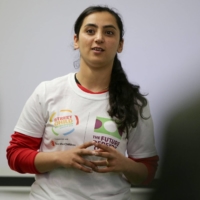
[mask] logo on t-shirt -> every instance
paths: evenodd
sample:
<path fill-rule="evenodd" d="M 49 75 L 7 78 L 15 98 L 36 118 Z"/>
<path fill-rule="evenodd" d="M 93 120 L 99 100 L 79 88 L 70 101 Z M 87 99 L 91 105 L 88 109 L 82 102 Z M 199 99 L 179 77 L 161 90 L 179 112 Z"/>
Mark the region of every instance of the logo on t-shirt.
<path fill-rule="evenodd" d="M 116 123 L 111 119 L 101 117 L 97 117 L 96 120 L 94 130 L 94 132 L 106 134 L 112 136 L 116 138 L 121 139 L 121 137 L 122 133 L 119 130 Z"/>
<path fill-rule="evenodd" d="M 99 143 L 104 144 L 108 146 L 113 146 L 111 147 L 117 148 L 121 140 L 122 135 L 122 131 L 119 130 L 116 123 L 112 119 L 100 117 L 96 117 L 96 119 L 94 129 L 95 135 L 93 135 L 93 140 Z"/>
<path fill-rule="evenodd" d="M 53 123 L 52 131 L 56 136 L 63 135 L 65 136 L 75 131 L 75 126 L 79 124 L 79 119 L 77 115 L 73 115 L 71 110 L 60 110 L 59 113 L 53 112 L 51 115 L 49 120 L 52 125 Z"/>

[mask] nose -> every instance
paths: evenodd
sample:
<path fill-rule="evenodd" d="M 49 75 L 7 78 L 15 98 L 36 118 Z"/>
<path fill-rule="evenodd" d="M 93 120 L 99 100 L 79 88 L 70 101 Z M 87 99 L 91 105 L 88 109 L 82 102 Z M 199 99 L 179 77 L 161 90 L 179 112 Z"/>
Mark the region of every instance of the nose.
<path fill-rule="evenodd" d="M 104 41 L 103 33 L 99 31 L 99 32 L 96 33 L 96 35 L 95 42 L 98 43 L 103 43 Z"/>

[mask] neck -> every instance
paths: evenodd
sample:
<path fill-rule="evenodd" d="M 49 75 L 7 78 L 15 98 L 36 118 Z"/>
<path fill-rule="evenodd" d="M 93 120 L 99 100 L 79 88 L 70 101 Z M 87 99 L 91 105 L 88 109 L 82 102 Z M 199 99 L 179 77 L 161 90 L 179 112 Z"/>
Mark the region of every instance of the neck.
<path fill-rule="evenodd" d="M 82 86 L 93 92 L 99 92 L 103 91 L 108 90 L 109 86 L 111 73 L 112 69 L 111 67 L 109 68 L 94 68 L 84 67 L 80 67 L 80 69 L 78 73 L 77 72 L 76 77 Z"/>

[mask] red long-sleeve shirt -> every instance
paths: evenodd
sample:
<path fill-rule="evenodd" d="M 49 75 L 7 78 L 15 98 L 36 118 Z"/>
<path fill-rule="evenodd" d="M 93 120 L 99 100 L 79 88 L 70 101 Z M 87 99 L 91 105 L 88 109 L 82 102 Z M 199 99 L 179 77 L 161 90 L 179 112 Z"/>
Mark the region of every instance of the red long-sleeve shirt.
<path fill-rule="evenodd" d="M 21 133 L 15 132 L 12 136 L 12 141 L 11 139 L 10 144 L 7 149 L 7 157 L 10 168 L 20 173 L 24 173 L 39 174 L 39 173 L 36 168 L 34 162 L 35 156 L 39 153 L 38 149 L 40 148 L 40 143 L 41 145 L 42 138 L 35 138 Z M 146 180 L 142 183 L 145 185 L 151 182 L 154 177 L 157 168 L 158 156 L 154 156 L 152 157 L 139 159 L 135 159 L 130 157 L 129 158 L 137 162 L 141 162 L 142 163 L 147 167 L 148 171 L 148 176 Z"/>

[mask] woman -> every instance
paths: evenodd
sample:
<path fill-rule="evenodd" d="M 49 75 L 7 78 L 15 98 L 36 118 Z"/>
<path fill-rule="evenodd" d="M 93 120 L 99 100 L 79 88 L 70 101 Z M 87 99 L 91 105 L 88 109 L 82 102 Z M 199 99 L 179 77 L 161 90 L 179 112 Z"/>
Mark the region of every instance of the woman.
<path fill-rule="evenodd" d="M 80 69 L 77 74 L 71 73 L 65 76 L 50 81 L 42 82 L 27 101 L 17 124 L 9 146 L 7 150 L 8 161 L 11 168 L 21 173 L 31 173 L 36 174 L 36 179 L 31 188 L 30 199 L 51 199 L 62 200 L 66 199 L 75 200 L 92 199 L 97 200 L 102 198 L 107 200 L 116 199 L 131 200 L 130 185 L 148 184 L 153 179 L 157 166 L 158 158 L 154 144 L 153 126 L 147 101 L 139 92 L 139 87 L 129 83 L 116 55 L 123 50 L 123 25 L 121 19 L 117 13 L 107 7 L 93 6 L 83 11 L 75 23 L 74 48 L 80 50 Z"/>

